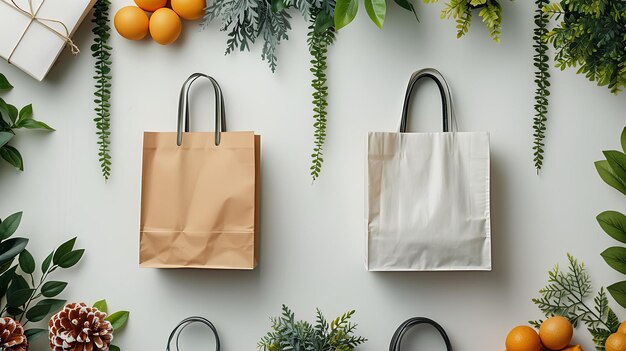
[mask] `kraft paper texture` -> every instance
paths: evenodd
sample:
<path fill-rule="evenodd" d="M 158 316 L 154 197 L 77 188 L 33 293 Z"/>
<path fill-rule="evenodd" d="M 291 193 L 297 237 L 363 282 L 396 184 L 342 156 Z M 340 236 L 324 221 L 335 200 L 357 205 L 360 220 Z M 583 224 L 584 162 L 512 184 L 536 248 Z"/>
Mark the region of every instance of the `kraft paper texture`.
<path fill-rule="evenodd" d="M 254 269 L 258 262 L 259 240 L 260 136 L 255 136 L 253 132 L 222 132 L 220 146 L 215 146 L 214 133 L 198 132 L 184 133 L 182 146 L 177 146 L 175 132 L 144 132 L 140 233 L 140 266 L 156 268 L 203 268 L 226 269 Z"/>

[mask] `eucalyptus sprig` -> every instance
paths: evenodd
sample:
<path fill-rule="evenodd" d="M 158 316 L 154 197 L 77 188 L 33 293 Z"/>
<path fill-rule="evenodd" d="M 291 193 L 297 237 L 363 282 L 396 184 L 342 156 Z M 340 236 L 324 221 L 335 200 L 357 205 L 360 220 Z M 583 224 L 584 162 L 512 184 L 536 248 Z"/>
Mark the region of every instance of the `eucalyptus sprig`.
<path fill-rule="evenodd" d="M 15 106 L 7 103 L 0 97 L 0 157 L 7 162 L 20 171 L 24 171 L 24 163 L 21 153 L 15 147 L 8 144 L 16 135 L 15 129 L 38 129 L 48 131 L 55 131 L 49 126 L 46 123 L 33 119 L 33 108 L 31 103 L 18 110 Z M 0 73 L 0 91 L 7 91 L 13 89 L 13 87 L 5 76 Z"/>
<path fill-rule="evenodd" d="M 609 306 L 609 302 L 603 287 L 593 300 L 594 308 L 589 307 L 588 301 L 592 293 L 591 279 L 584 267 L 584 263 L 579 263 L 572 255 L 567 255 L 569 263 L 567 272 L 560 270 L 558 264 L 549 272 L 548 285 L 539 290 L 540 297 L 532 299 L 546 317 L 562 316 L 570 320 L 574 327 L 583 322 L 591 334 L 597 351 L 603 351 L 605 342 L 609 335 L 616 332 L 620 324 L 616 315 Z M 529 321 L 534 327 L 539 328 L 543 320 Z"/>
<path fill-rule="evenodd" d="M 94 6 L 94 16 L 92 20 L 94 24 L 92 31 L 94 35 L 94 43 L 91 47 L 92 55 L 95 59 L 95 90 L 94 95 L 95 111 L 96 117 L 93 119 L 96 124 L 99 150 L 98 153 L 102 174 L 106 181 L 110 178 L 111 170 L 110 141 L 110 109 L 111 105 L 110 101 L 111 95 L 111 52 L 112 48 L 108 43 L 110 36 L 109 14 L 110 0 L 98 0 Z"/>
<path fill-rule="evenodd" d="M 311 350 L 320 351 L 351 351 L 359 345 L 365 343 L 367 339 L 354 335 L 357 325 L 349 322 L 355 312 L 354 310 L 345 313 L 333 320 L 329 323 L 318 308 L 316 311 L 316 321 L 314 325 L 306 321 L 296 321 L 294 313 L 286 306 L 282 305 L 282 314 L 280 317 L 272 318 L 272 331 L 269 332 L 258 342 L 257 347 L 260 351 L 307 351 Z"/>
<path fill-rule="evenodd" d="M 61 245 L 44 259 L 41 265 L 41 276 L 36 279 L 35 274 L 37 264 L 32 255 L 26 248 L 29 240 L 25 238 L 10 238 L 17 230 L 21 222 L 22 211 L 11 215 L 0 221 L 0 316 L 9 316 L 23 325 L 38 322 L 62 308 L 66 301 L 56 298 L 68 286 L 68 282 L 48 280 L 50 274 L 59 269 L 71 268 L 80 261 L 84 253 L 84 249 L 74 249 L 76 238 L 70 239 Z M 31 328 L 24 331 L 30 342 L 48 331 L 43 328 Z M 16 257 L 18 262 L 14 264 Z"/>

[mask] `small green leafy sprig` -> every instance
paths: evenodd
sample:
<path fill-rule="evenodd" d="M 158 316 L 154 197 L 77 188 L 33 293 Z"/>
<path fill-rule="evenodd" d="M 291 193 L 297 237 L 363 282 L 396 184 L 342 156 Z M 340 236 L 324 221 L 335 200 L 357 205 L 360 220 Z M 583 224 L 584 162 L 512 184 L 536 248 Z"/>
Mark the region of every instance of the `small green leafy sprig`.
<path fill-rule="evenodd" d="M 499 0 L 449 0 L 442 11 L 441 16 L 442 19 L 449 18 L 455 19 L 457 26 L 457 38 L 460 38 L 469 32 L 475 10 L 486 26 L 492 39 L 496 42 L 500 42 L 500 37 L 502 29 L 502 8 Z M 435 3 L 440 0 L 423 0 L 427 3 Z"/>
<path fill-rule="evenodd" d="M 311 71 L 313 75 L 313 79 L 311 84 L 314 90 L 313 92 L 314 130 L 314 144 L 313 153 L 311 154 L 312 162 L 310 169 L 310 173 L 314 182 L 319 177 L 323 161 L 323 147 L 326 139 L 327 121 L 327 113 L 326 109 L 328 105 L 327 99 L 328 93 L 326 69 L 327 71 L 327 59 L 328 47 L 331 46 L 335 39 L 335 34 L 334 29 L 331 24 L 328 28 L 321 30 L 316 28 L 316 23 L 322 22 L 318 18 L 324 16 L 328 21 L 331 17 L 327 10 L 321 8 L 311 16 L 308 39 L 309 50 L 312 57 L 311 64 Z"/>
<path fill-rule="evenodd" d="M 113 330 L 114 334 L 116 333 L 125 326 L 128 320 L 130 315 L 130 311 L 121 311 L 113 312 L 109 314 L 109 310 L 108 306 L 107 301 L 103 299 L 98 301 L 94 303 L 93 307 L 98 309 L 100 311 L 107 314 L 105 320 L 111 323 Z M 120 347 L 112 344 L 108 346 L 110 351 L 120 351 Z"/>
<path fill-rule="evenodd" d="M 20 171 L 24 171 L 24 164 L 23 159 L 20 153 L 15 147 L 7 144 L 16 136 L 15 130 L 20 129 L 37 129 L 49 131 L 54 131 L 54 129 L 40 121 L 33 119 L 33 108 L 31 103 L 18 110 L 15 106 L 7 103 L 0 97 L 0 157 Z M 0 91 L 7 91 L 12 89 L 13 87 L 4 75 L 0 73 Z"/>
<path fill-rule="evenodd" d="M 545 38 L 548 32 L 549 16 L 543 11 L 545 6 L 548 5 L 550 0 L 535 0 L 536 10 L 534 18 L 535 25 L 533 38 L 534 42 L 533 47 L 535 51 L 533 58 L 535 69 L 535 82 L 536 86 L 535 93 L 535 102 L 534 107 L 535 113 L 533 121 L 534 136 L 533 149 L 534 163 L 537 173 L 542 168 L 544 156 L 544 142 L 546 127 L 548 108 L 548 97 L 550 93 L 549 89 L 550 85 L 549 78 L 550 78 L 549 67 L 548 47 L 545 42 Z"/>
<path fill-rule="evenodd" d="M 111 174 L 110 135 L 110 109 L 111 105 L 110 101 L 111 95 L 111 52 L 112 48 L 108 43 L 110 36 L 109 14 L 110 0 L 98 0 L 94 6 L 94 16 L 92 20 L 94 24 L 92 31 L 94 35 L 94 44 L 91 45 L 92 55 L 95 59 L 95 76 L 94 74 L 95 86 L 94 98 L 96 116 L 94 119 L 97 131 L 99 149 L 98 154 L 102 174 L 106 182 Z"/>
<path fill-rule="evenodd" d="M 580 263 L 568 253 L 569 266 L 567 271 L 560 271 L 558 264 L 549 273 L 548 285 L 539 291 L 540 297 L 531 300 L 539 308 L 546 317 L 562 316 L 570 320 L 574 327 L 583 322 L 591 334 L 597 351 L 603 351 L 605 342 L 609 335 L 616 332 L 620 324 L 618 318 L 609 306 L 608 298 L 602 287 L 593 301 L 594 305 L 593 309 L 586 304 L 592 292 L 591 280 L 584 267 L 584 263 Z M 538 329 L 543 320 L 531 321 L 529 323 Z"/>
<path fill-rule="evenodd" d="M 28 323 L 36 323 L 62 308 L 66 301 L 55 297 L 62 293 L 67 286 L 68 282 L 48 280 L 50 274 L 59 269 L 71 268 L 80 261 L 84 253 L 84 249 L 74 249 L 76 238 L 71 239 L 61 245 L 47 256 L 41 264 L 41 277 L 36 280 L 35 273 L 37 265 L 32 255 L 26 248 L 29 239 L 19 237 L 10 238 L 17 230 L 21 222 L 23 212 L 18 212 L 7 217 L 4 221 L 0 221 L 0 315 L 9 316 L 26 327 Z M 40 328 L 25 329 L 25 334 L 30 341 L 46 333 L 48 329 Z M 15 257 L 18 262 L 14 265 Z"/>
<path fill-rule="evenodd" d="M 279 317 L 271 318 L 272 324 L 272 331 L 268 332 L 257 344 L 257 348 L 262 351 L 307 351 L 311 350 L 322 351 L 351 351 L 359 345 L 364 343 L 368 340 L 362 337 L 353 335 L 357 325 L 350 322 L 351 317 L 355 314 L 354 310 L 347 312 L 328 323 L 319 309 L 317 309 L 316 316 L 316 321 L 314 325 L 306 321 L 296 321 L 294 314 L 287 306 L 282 305 L 282 315 Z"/>
<path fill-rule="evenodd" d="M 613 150 L 602 151 L 606 159 L 595 162 L 595 167 L 602 180 L 615 189 L 626 195 L 626 128 L 624 128 L 621 134 L 621 143 L 623 151 Z M 614 239 L 622 243 L 626 244 L 626 216 L 618 211 L 611 210 L 600 213 L 596 218 L 600 226 L 604 232 Z M 606 249 L 601 254 L 606 263 L 615 270 L 626 275 L 626 247 L 620 246 L 614 246 Z M 611 295 L 622 307 L 626 308 L 626 281 L 621 281 L 606 287 Z"/>
<path fill-rule="evenodd" d="M 547 42 L 552 44 L 556 52 L 555 56 L 556 66 L 562 70 L 571 67 L 578 67 L 577 73 L 585 75 L 590 81 L 594 81 L 600 86 L 607 86 L 612 93 L 617 94 L 626 86 L 626 2 L 619 0 L 562 0 L 543 7 L 546 14 L 560 22 L 546 36 Z"/>

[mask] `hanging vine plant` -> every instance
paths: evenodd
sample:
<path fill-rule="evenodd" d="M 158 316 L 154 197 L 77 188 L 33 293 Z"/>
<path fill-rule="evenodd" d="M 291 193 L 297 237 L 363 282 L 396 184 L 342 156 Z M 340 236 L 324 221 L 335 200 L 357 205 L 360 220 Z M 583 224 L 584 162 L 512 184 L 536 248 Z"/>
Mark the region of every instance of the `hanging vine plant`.
<path fill-rule="evenodd" d="M 622 0 L 563 0 L 551 3 L 547 0 L 536 0 L 535 3 L 538 7 L 535 19 L 536 26 L 534 39 L 536 72 L 535 76 L 537 87 L 535 100 L 534 137 L 534 160 L 537 171 L 542 168 L 544 147 L 543 141 L 546 129 L 546 116 L 548 109 L 549 82 L 547 48 L 547 44 L 551 44 L 555 51 L 555 66 L 561 70 L 577 66 L 577 74 L 583 74 L 591 81 L 608 88 L 611 93 L 618 94 L 626 85 L 626 3 Z M 557 25 L 551 30 L 546 29 L 550 20 L 555 20 Z"/>
<path fill-rule="evenodd" d="M 94 26 L 92 30 L 94 35 L 94 43 L 91 47 L 92 55 L 96 60 L 95 65 L 95 73 L 94 77 L 95 83 L 95 109 L 96 117 L 93 119 L 96 124 L 99 150 L 98 154 L 101 167 L 102 174 L 106 181 L 110 178 L 111 170 L 110 141 L 110 124 L 111 68 L 111 47 L 108 43 L 110 35 L 109 15 L 110 0 L 98 0 L 94 7 L 94 16 L 92 20 Z"/>

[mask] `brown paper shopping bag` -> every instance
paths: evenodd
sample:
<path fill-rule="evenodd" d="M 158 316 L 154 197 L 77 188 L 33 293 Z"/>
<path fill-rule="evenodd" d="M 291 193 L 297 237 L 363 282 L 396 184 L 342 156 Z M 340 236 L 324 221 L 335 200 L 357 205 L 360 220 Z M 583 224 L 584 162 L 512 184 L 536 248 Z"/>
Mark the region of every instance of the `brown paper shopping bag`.
<path fill-rule="evenodd" d="M 213 78 L 196 72 L 184 83 L 180 94 L 178 124 L 178 132 L 144 132 L 140 233 L 140 263 L 141 267 L 172 268 L 253 269 L 258 263 L 259 234 L 260 137 L 251 132 L 226 132 L 223 97 L 219 86 Z M 209 79 L 215 89 L 216 105 L 215 133 L 199 132 L 189 133 L 188 91 L 192 83 L 200 77 Z"/>

